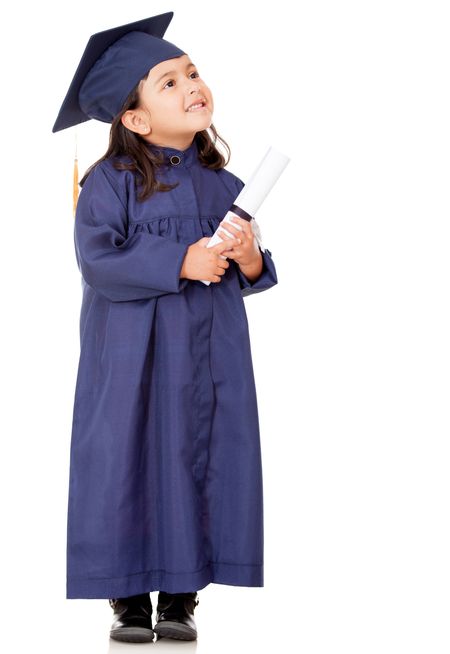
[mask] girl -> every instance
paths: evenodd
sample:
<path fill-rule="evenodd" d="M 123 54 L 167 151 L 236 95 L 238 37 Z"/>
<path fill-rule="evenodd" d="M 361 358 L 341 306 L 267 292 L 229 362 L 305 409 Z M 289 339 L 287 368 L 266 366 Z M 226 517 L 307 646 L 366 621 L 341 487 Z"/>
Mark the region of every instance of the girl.
<path fill-rule="evenodd" d="M 85 172 L 76 209 L 74 236 L 77 262 L 82 275 L 83 293 L 80 321 L 80 356 L 75 394 L 70 457 L 67 539 L 67 598 L 107 598 L 114 611 L 111 638 L 130 641 L 152 640 L 154 635 L 195 640 L 197 633 L 193 615 L 198 600 L 197 591 L 210 583 L 263 587 L 263 487 L 257 403 L 244 296 L 261 292 L 278 283 L 270 251 L 260 248 L 253 223 L 236 216 L 234 228 L 227 223 L 222 242 L 209 249 L 206 245 L 245 184 L 224 168 L 227 163 L 215 146 L 218 135 L 212 123 L 213 96 L 188 54 L 162 38 L 173 15 L 173 11 L 91 36 L 54 126 L 54 132 L 93 118 L 111 124 L 109 147 L 105 155 Z M 152 626 L 150 591 L 159 590 L 154 632 Z"/>

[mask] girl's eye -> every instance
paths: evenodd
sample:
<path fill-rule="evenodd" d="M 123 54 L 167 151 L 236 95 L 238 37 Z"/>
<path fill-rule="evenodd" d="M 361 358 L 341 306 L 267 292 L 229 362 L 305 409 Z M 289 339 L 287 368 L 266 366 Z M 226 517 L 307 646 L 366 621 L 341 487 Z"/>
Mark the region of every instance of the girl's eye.
<path fill-rule="evenodd" d="M 193 74 L 199 77 L 199 73 L 197 71 L 193 71 L 193 72 L 189 74 L 191 75 Z M 170 83 L 174 81 L 172 80 L 168 80 L 168 81 L 163 88 L 167 88 L 165 87 Z"/>

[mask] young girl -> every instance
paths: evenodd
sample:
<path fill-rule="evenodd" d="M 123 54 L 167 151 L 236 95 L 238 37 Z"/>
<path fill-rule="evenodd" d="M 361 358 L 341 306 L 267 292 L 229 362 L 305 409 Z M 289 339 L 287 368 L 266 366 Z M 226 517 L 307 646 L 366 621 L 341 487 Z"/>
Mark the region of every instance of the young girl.
<path fill-rule="evenodd" d="M 218 245 L 205 247 L 243 187 L 243 182 L 223 167 L 228 163 L 215 147 L 217 133 L 212 124 L 213 96 L 188 54 L 162 38 L 174 12 L 98 33 L 90 38 L 52 132 L 95 118 L 111 124 L 109 148 L 104 156 L 86 171 L 77 204 L 74 233 L 77 262 L 82 275 L 83 293 L 80 321 L 80 356 L 75 394 L 70 460 L 67 542 L 67 598 L 107 598 L 114 611 L 111 638 L 137 642 L 153 639 L 150 592 L 159 589 L 155 631 L 160 636 L 195 640 L 197 634 L 193 614 L 198 601 L 197 591 L 210 583 L 263 587 L 263 485 L 257 403 L 244 296 L 260 292 L 278 284 L 270 250 L 260 248 L 253 221 L 236 216 L 234 228 L 227 223 Z"/>

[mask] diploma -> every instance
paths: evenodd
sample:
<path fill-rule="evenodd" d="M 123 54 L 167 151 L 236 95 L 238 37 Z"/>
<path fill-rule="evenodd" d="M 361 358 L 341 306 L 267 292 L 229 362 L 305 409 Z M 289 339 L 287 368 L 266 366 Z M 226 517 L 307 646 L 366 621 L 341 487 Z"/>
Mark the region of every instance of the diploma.
<path fill-rule="evenodd" d="M 238 229 L 243 230 L 241 226 L 229 220 L 236 215 L 250 222 L 255 233 L 254 222 L 255 214 L 291 159 L 273 147 L 269 147 L 267 152 L 255 170 L 246 184 L 232 204 L 224 218 L 224 221 L 229 222 Z M 211 247 L 224 240 L 220 236 L 217 229 L 206 247 Z M 222 227 L 221 229 L 232 238 L 232 234 Z M 258 243 L 262 246 L 260 239 L 260 233 L 258 229 Z M 209 285 L 210 281 L 201 280 L 204 284 Z M 218 255 L 223 259 L 228 258 L 223 255 Z"/>

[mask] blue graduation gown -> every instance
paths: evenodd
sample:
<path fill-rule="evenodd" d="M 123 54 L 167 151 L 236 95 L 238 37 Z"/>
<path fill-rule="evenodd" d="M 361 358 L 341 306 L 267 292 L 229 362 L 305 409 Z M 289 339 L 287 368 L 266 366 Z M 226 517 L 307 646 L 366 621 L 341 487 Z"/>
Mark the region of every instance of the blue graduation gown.
<path fill-rule="evenodd" d="M 243 297 L 266 290 L 278 283 L 270 250 L 263 251 L 264 272 L 251 284 L 233 260 L 219 282 L 206 285 L 199 281 L 180 279 L 179 274 L 188 246 L 201 238 L 211 236 L 245 184 L 228 170 L 209 170 L 200 164 L 195 140 L 185 151 L 164 147 L 165 165 L 158 170 L 158 178 L 169 183 L 179 182 L 177 189 L 157 193 L 138 203 L 133 171 L 117 171 L 108 158 L 96 166 L 86 180 L 79 195 L 74 230 L 75 249 L 83 290 L 80 320 L 80 355 L 74 401 L 70 457 L 67 535 L 67 598 L 114 598 L 161 590 L 171 593 L 196 591 L 211 583 L 245 586 L 263 586 L 263 487 L 258 413 L 247 318 Z M 182 159 L 178 165 L 171 163 L 172 154 Z"/>

